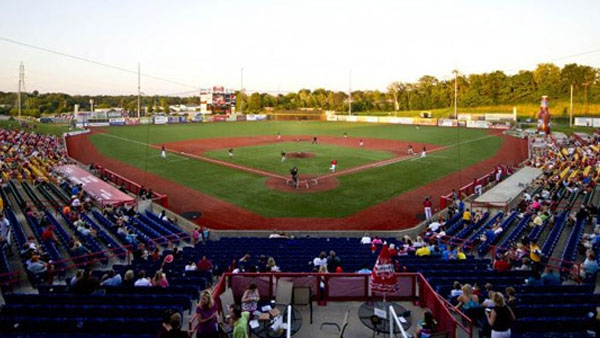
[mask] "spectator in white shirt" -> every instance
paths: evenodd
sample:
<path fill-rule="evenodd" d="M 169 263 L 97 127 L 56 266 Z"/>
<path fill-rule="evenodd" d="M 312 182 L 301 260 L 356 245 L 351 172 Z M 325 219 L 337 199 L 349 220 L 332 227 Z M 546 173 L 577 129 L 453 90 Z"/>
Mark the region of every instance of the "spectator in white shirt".
<path fill-rule="evenodd" d="M 144 270 L 140 270 L 138 274 L 138 278 L 134 284 L 135 287 L 148 287 L 152 286 L 150 279 L 146 278 L 145 276 L 145 272 Z"/>
<path fill-rule="evenodd" d="M 316 268 L 319 268 L 320 266 L 327 265 L 327 255 L 324 251 L 322 252 L 321 252 L 319 256 L 314 258 L 313 262 L 313 266 Z"/>
<path fill-rule="evenodd" d="M 187 265 L 185 266 L 184 270 L 187 271 L 195 271 L 197 270 L 197 266 L 196 265 L 193 261 L 189 261 Z"/>
<path fill-rule="evenodd" d="M 370 245 L 371 243 L 371 239 L 367 233 L 365 233 L 363 237 L 361 239 L 360 243 L 364 245 Z"/>

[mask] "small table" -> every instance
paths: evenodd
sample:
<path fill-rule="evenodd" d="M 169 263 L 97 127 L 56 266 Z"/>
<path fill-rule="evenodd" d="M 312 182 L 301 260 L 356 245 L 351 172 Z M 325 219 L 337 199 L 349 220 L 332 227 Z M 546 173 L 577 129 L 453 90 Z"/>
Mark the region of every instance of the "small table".
<path fill-rule="evenodd" d="M 252 333 L 261 338 L 278 338 L 286 336 L 286 330 L 276 330 L 278 331 L 271 330 L 271 326 L 274 320 L 272 319 L 268 321 L 259 321 L 259 325 L 256 329 L 252 329 Z M 291 323 L 291 334 L 293 335 L 299 331 L 302 325 L 302 318 L 300 312 L 293 307 L 292 306 Z M 287 307 L 282 313 L 283 319 L 283 323 L 285 324 L 287 320 Z M 259 315 L 252 315 L 252 319 L 259 320 Z"/>
<path fill-rule="evenodd" d="M 371 301 L 364 303 L 359 307 L 358 314 L 360 321 L 367 327 L 377 333 L 389 333 L 390 328 L 389 317 L 389 306 L 391 305 L 398 316 L 400 316 L 407 311 L 406 309 L 397 303 L 378 301 Z M 375 307 L 386 312 L 386 319 L 377 317 L 374 313 Z M 410 316 L 406 317 L 405 316 L 406 322 L 401 322 L 405 332 L 410 328 L 411 324 Z M 394 333 L 400 333 L 400 329 L 396 326 L 394 326 Z"/>

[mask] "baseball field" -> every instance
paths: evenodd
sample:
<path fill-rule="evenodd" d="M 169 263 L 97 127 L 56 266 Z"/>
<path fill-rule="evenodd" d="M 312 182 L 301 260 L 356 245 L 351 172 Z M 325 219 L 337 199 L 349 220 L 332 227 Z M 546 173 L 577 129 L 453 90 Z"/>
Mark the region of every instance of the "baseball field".
<path fill-rule="evenodd" d="M 209 227 L 221 229 L 302 229 L 325 230 L 400 229 L 416 225 L 424 196 L 432 196 L 436 207 L 440 195 L 487 173 L 498 163 L 509 165 L 518 163 L 526 157 L 526 144 L 518 139 L 502 135 L 499 131 L 476 129 L 332 122 L 259 122 L 213 123 L 109 127 L 93 130 L 91 134 L 69 137 L 68 142 L 70 155 L 84 163 L 94 162 L 168 196 L 170 208 L 177 212 L 201 211 L 199 222 Z M 289 181 L 289 169 L 298 166 L 301 185 L 296 189 Z M 336 160 L 338 164 L 335 172 L 330 171 L 331 160 Z M 161 147 L 166 148 L 167 158 L 161 158 Z M 409 144 L 414 149 L 415 155 L 408 155 Z M 420 157 L 424 148 L 427 156 Z"/>

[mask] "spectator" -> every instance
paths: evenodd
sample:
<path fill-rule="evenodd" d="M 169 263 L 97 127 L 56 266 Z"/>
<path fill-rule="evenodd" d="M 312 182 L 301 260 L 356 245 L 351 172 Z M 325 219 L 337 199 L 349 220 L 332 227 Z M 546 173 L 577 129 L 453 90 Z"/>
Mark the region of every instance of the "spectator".
<path fill-rule="evenodd" d="M 76 273 L 71 279 L 69 283 L 69 287 L 72 288 L 78 280 L 82 278 L 83 276 L 84 270 L 82 269 L 78 269 L 76 272 Z"/>
<path fill-rule="evenodd" d="M 368 268 L 366 263 L 363 263 L 361 269 L 357 271 L 357 273 L 362 274 L 370 274 L 373 272 L 369 269 Z"/>
<path fill-rule="evenodd" d="M 100 284 L 97 278 L 92 276 L 90 270 L 85 269 L 82 277 L 76 281 L 73 287 L 73 292 L 75 293 L 88 295 L 100 288 Z"/>
<path fill-rule="evenodd" d="M 153 262 L 158 262 L 160 259 L 160 251 L 158 247 L 156 247 L 153 251 L 151 255 L 151 258 Z"/>
<path fill-rule="evenodd" d="M 530 261 L 527 257 L 523 257 L 521 261 L 521 265 L 518 267 L 514 268 L 514 270 L 521 271 L 531 271 L 532 269 Z"/>
<path fill-rule="evenodd" d="M 251 264 L 250 259 L 251 261 L 251 255 L 248 253 L 247 252 L 238 262 L 238 268 L 239 268 L 241 272 L 248 272 L 250 269 Z"/>
<path fill-rule="evenodd" d="M 560 276 L 554 273 L 551 267 L 547 266 L 544 272 L 541 277 L 542 279 L 542 283 L 543 285 L 554 286 L 561 285 L 561 281 Z"/>
<path fill-rule="evenodd" d="M 325 252 L 323 250 L 319 255 L 319 256 L 313 259 L 313 266 L 318 269 L 322 266 L 325 265 L 326 267 L 327 263 L 327 256 Z"/>
<path fill-rule="evenodd" d="M 42 274 L 46 272 L 47 270 L 47 263 L 44 262 L 40 260 L 40 256 L 38 255 L 33 255 L 29 264 L 27 265 L 27 269 L 32 273 L 36 275 Z"/>
<path fill-rule="evenodd" d="M 431 255 L 431 251 L 429 246 L 426 245 L 421 247 L 416 250 L 415 255 L 419 257 L 425 256 L 429 256 Z"/>
<path fill-rule="evenodd" d="M 383 241 L 377 236 L 375 236 L 374 239 L 372 239 L 371 243 L 377 246 L 380 245 L 382 245 Z"/>
<path fill-rule="evenodd" d="M 134 271 L 132 270 L 127 270 L 124 275 L 122 285 L 124 287 L 134 287 L 135 282 L 134 279 Z"/>
<path fill-rule="evenodd" d="M 200 232 L 198 228 L 199 227 L 195 227 L 192 233 L 192 244 L 195 246 L 197 244 L 200 237 Z"/>
<path fill-rule="evenodd" d="M 531 271 L 531 276 L 525 280 L 525 284 L 529 286 L 540 286 L 544 285 L 539 272 L 540 271 L 534 270 Z"/>
<path fill-rule="evenodd" d="M 456 306 L 457 310 L 461 308 L 466 311 L 478 308 L 480 307 L 478 295 L 473 294 L 473 290 L 470 284 L 466 284 L 462 286 L 462 294 L 457 298 L 458 302 Z"/>
<path fill-rule="evenodd" d="M 273 257 L 269 257 L 267 261 L 267 272 L 279 272 L 280 270 L 280 269 L 276 264 L 276 262 L 274 258 Z"/>
<path fill-rule="evenodd" d="M 4 249 L 6 247 L 10 247 L 11 242 L 10 241 L 11 236 L 10 235 L 11 230 L 10 223 L 5 217 L 3 213 L 2 214 L 0 209 L 0 249 Z"/>
<path fill-rule="evenodd" d="M 463 222 L 467 224 L 471 224 L 471 213 L 469 209 L 467 208 L 463 213 L 462 218 Z"/>
<path fill-rule="evenodd" d="M 118 287 L 121 285 L 122 281 L 120 274 L 116 274 L 114 270 L 109 270 L 106 275 L 103 276 L 100 283 L 102 287 L 103 286 Z"/>
<path fill-rule="evenodd" d="M 588 250 L 586 254 L 586 258 L 583 264 L 582 277 L 583 278 L 588 278 L 594 276 L 597 272 L 599 268 L 598 262 L 597 261 L 595 257 L 595 253 L 591 250 Z"/>
<path fill-rule="evenodd" d="M 512 324 L 516 319 L 514 314 L 511 308 L 505 304 L 505 300 L 502 294 L 498 292 L 494 294 L 493 300 L 494 306 L 490 311 L 486 311 L 487 320 L 492 329 L 491 338 L 511 338 L 511 330 Z"/>
<path fill-rule="evenodd" d="M 248 331 L 248 321 L 250 313 L 246 311 L 242 312 L 241 308 L 236 304 L 234 304 L 229 306 L 229 311 L 231 318 L 231 324 L 233 328 L 233 338 L 249 338 Z"/>
<path fill-rule="evenodd" d="M 160 287 L 164 288 L 169 286 L 169 284 L 165 274 L 161 270 L 157 270 L 154 276 L 151 281 L 151 285 L 154 287 Z"/>
<path fill-rule="evenodd" d="M 133 261 L 134 263 L 137 262 L 145 261 L 147 258 L 147 250 L 146 252 L 144 243 L 140 243 L 136 246 L 138 247 L 133 251 Z"/>
<path fill-rule="evenodd" d="M 467 258 L 464 252 L 462 246 L 459 246 L 457 249 L 457 256 L 458 260 L 466 260 Z"/>
<path fill-rule="evenodd" d="M 338 269 L 336 268 L 341 266 L 341 259 L 337 256 L 336 255 L 335 251 L 331 250 L 327 259 L 327 267 L 328 271 L 335 271 Z"/>
<path fill-rule="evenodd" d="M 251 283 L 245 291 L 242 297 L 241 302 L 241 306 L 243 311 L 247 311 L 252 312 L 256 311 L 258 307 L 258 301 L 260 300 L 260 296 L 258 291 L 257 284 Z"/>
<path fill-rule="evenodd" d="M 197 267 L 198 271 L 208 272 L 212 272 L 213 266 L 211 261 L 206 258 L 208 257 L 204 256 L 203 256 L 201 260 L 197 263 Z"/>
<path fill-rule="evenodd" d="M 55 242 L 57 241 L 53 233 L 54 226 L 50 225 L 46 227 L 41 236 L 42 242 L 45 242 L 50 241 Z"/>
<path fill-rule="evenodd" d="M 494 263 L 493 267 L 495 271 L 499 272 L 510 271 L 511 267 L 505 255 L 499 254 L 498 255 L 497 259 Z"/>
<path fill-rule="evenodd" d="M 365 233 L 361 239 L 360 242 L 363 245 L 370 245 L 371 243 L 371 239 L 367 233 Z"/>
<path fill-rule="evenodd" d="M 193 261 L 188 261 L 188 262 L 184 268 L 184 271 L 195 271 L 197 270 L 197 266 L 196 265 Z"/>
<path fill-rule="evenodd" d="M 415 332 L 416 338 L 428 338 L 432 336 L 432 334 L 436 332 L 438 323 L 434 318 L 432 313 L 429 311 L 425 311 L 423 316 L 423 320 L 419 321 L 418 326 Z"/>
<path fill-rule="evenodd" d="M 197 333 L 197 337 L 202 338 L 219 338 L 218 329 L 218 306 L 213 300 L 211 292 L 206 290 L 201 293 L 200 301 L 196 309 L 196 314 L 195 318 L 198 320 L 198 324 L 194 329 Z"/>
<path fill-rule="evenodd" d="M 452 300 L 457 300 L 457 298 L 461 296 L 463 293 L 461 284 L 457 281 L 454 281 L 453 286 L 453 288 L 450 293 L 450 296 Z"/>
<path fill-rule="evenodd" d="M 516 292 L 514 288 L 512 287 L 508 287 L 505 289 L 506 297 L 507 297 L 506 302 L 508 306 L 514 307 L 518 304 L 518 300 L 516 297 Z"/>
<path fill-rule="evenodd" d="M 137 287 L 148 287 L 152 286 L 152 285 L 151 281 L 147 278 L 146 277 L 145 272 L 144 270 L 140 270 L 138 273 L 138 279 L 135 281 L 134 286 Z"/>

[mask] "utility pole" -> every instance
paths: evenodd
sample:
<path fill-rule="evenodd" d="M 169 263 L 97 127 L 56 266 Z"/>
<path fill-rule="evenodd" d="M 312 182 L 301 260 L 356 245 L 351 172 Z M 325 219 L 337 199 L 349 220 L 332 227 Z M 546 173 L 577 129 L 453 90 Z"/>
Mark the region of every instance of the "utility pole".
<path fill-rule="evenodd" d="M 138 120 L 141 116 L 141 88 L 140 81 L 141 83 L 140 68 L 140 63 L 138 63 L 138 97 L 137 104 L 138 116 Z"/>
<path fill-rule="evenodd" d="M 20 121 L 22 110 L 22 89 L 24 89 L 24 66 L 22 62 L 21 61 L 19 68 L 19 74 L 18 95 L 18 118 Z"/>
<path fill-rule="evenodd" d="M 240 113 L 244 112 L 243 111 L 243 76 L 244 68 L 242 67 L 240 71 Z"/>
<path fill-rule="evenodd" d="M 455 90 L 454 101 L 454 118 L 457 119 L 457 92 L 458 88 L 457 83 L 457 77 L 458 71 L 455 69 L 453 72 L 455 76 L 455 85 L 454 92 Z"/>
<path fill-rule="evenodd" d="M 573 116 L 573 84 L 571 84 L 570 89 L 570 107 L 569 124 L 570 128 L 572 128 Z"/>
<path fill-rule="evenodd" d="M 351 95 L 351 77 L 352 73 L 350 70 L 349 75 L 349 99 L 348 103 L 349 103 L 348 115 L 350 116 L 352 115 L 351 104 L 352 100 Z"/>

